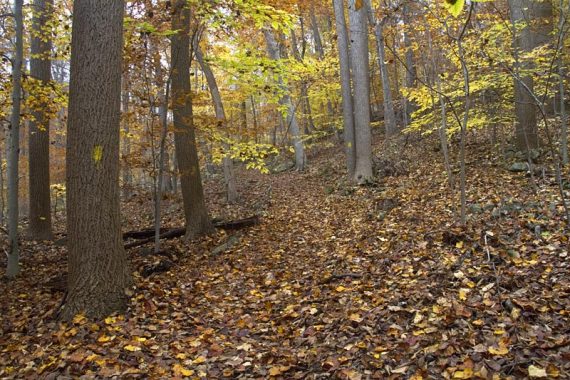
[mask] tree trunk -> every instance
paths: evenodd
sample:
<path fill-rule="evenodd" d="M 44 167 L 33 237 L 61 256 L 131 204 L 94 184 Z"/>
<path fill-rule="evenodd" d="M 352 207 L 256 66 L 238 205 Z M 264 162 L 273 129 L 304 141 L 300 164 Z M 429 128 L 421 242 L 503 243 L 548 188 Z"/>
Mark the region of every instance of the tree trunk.
<path fill-rule="evenodd" d="M 123 195 L 125 198 L 129 198 L 132 184 L 132 172 L 127 158 L 130 156 L 130 135 L 129 137 L 130 129 L 129 106 L 130 100 L 128 74 L 128 68 L 127 71 L 123 76 L 122 81 L 122 102 L 123 124 L 123 129 L 124 135 L 122 141 L 123 141 L 123 145 L 122 149 L 123 153 Z"/>
<path fill-rule="evenodd" d="M 365 5 L 356 10 L 356 3 L 349 7 L 350 37 L 351 43 L 350 56 L 353 79 L 355 134 L 355 141 L 356 157 L 354 178 L 359 184 L 363 184 L 370 180 L 373 176 L 372 167 L 372 156 L 370 118 L 370 109 L 369 94 L 370 90 L 369 75 L 369 65 L 367 12 Z"/>
<path fill-rule="evenodd" d="M 524 151 L 537 148 L 539 144 L 537 125 L 536 107 L 538 106 L 529 90 L 534 91 L 534 81 L 530 74 L 522 72 L 531 68 L 530 63 L 521 61 L 519 52 L 528 52 L 546 42 L 551 38 L 548 32 L 552 19 L 552 5 L 549 1 L 523 0 L 509 0 L 510 15 L 512 24 L 525 23 L 520 33 L 514 35 L 514 44 L 517 51 L 515 55 L 515 69 L 519 77 L 514 79 L 515 95 L 515 112 L 516 116 L 515 133 L 516 146 L 519 150 Z M 527 24 L 529 19 L 533 21 L 532 25 Z"/>
<path fill-rule="evenodd" d="M 29 225 L 28 235 L 35 240 L 49 240 L 53 238 L 51 222 L 49 147 L 49 132 L 48 99 L 41 99 L 41 103 L 32 112 L 33 117 L 30 121 L 29 130 Z M 33 24 L 32 29 L 30 74 L 33 79 L 37 80 L 39 86 L 48 87 L 51 79 L 51 70 L 50 57 L 52 44 L 50 38 L 48 21 L 53 11 L 53 0 L 34 0 Z"/>
<path fill-rule="evenodd" d="M 312 112 L 310 102 L 308 95 L 308 87 L 306 81 L 302 80 L 300 85 L 301 89 L 301 101 L 303 104 L 303 113 L 305 118 L 304 123 L 304 131 L 307 135 L 311 133 L 314 129 L 314 124 L 312 116 Z M 294 30 L 291 30 L 291 46 L 294 58 L 299 62 L 303 62 L 303 55 L 299 52 L 297 40 Z"/>
<path fill-rule="evenodd" d="M 4 172 L 3 165 L 0 165 L 0 226 L 4 226 L 5 222 L 5 208 L 4 187 Z M 0 148 L 0 162 L 3 162 L 2 152 L 1 145 Z M 4 131 L 0 128 L 0 136 L 2 136 Z M 0 141 L 2 141 L 5 139 L 0 137 Z"/>
<path fill-rule="evenodd" d="M 319 30 L 316 16 L 314 10 L 312 10 L 310 15 L 312 32 L 314 42 L 315 46 L 315 51 L 320 58 L 324 57 L 324 50 L 322 41 Z"/>
<path fill-rule="evenodd" d="M 565 106 L 565 91 L 564 87 L 565 69 L 563 60 L 564 32 L 564 27 L 566 22 L 563 9 L 564 1 L 560 0 L 559 12 L 560 12 L 559 18 L 558 37 L 559 39 L 558 44 L 559 48 L 558 57 L 558 70 L 559 78 L 558 83 L 559 87 L 558 91 L 561 123 L 560 134 L 560 152 L 562 164 L 566 166 L 569 162 L 568 151 L 568 120 Z M 570 3 L 569 3 L 567 12 L 570 14 Z"/>
<path fill-rule="evenodd" d="M 294 151 L 295 151 L 295 159 L 296 169 L 299 171 L 303 171 L 305 167 L 305 156 L 303 143 L 301 139 L 300 131 L 296 116 L 296 108 L 293 104 L 288 89 L 284 86 L 282 77 L 278 77 L 279 84 L 283 89 L 284 94 L 279 102 L 287 107 L 287 111 L 286 130 L 290 128 L 292 135 Z M 279 47 L 271 29 L 267 27 L 264 31 L 268 52 L 271 59 L 276 60 L 280 59 Z"/>
<path fill-rule="evenodd" d="M 344 7 L 343 0 L 333 0 L 336 23 L 337 35 L 337 43 L 339 55 L 343 116 L 343 129 L 348 177 L 353 178 L 355 170 L 356 152 L 354 123 L 353 100 L 351 89 L 349 46 Z"/>
<path fill-rule="evenodd" d="M 386 64 L 384 32 L 383 31 L 383 21 L 377 20 L 375 16 L 369 0 L 365 0 L 369 21 L 374 27 L 374 31 L 376 39 L 377 53 L 377 59 L 380 70 L 382 81 L 383 96 L 384 116 L 384 123 L 387 137 L 394 136 L 397 132 L 397 128 L 391 89 L 387 66 Z"/>
<path fill-rule="evenodd" d="M 211 233 L 213 229 L 205 203 L 196 144 L 195 132 L 193 124 L 192 102 L 190 87 L 190 37 L 189 33 L 190 23 L 190 11 L 185 0 L 175 0 L 172 18 L 172 29 L 178 31 L 172 38 L 171 47 L 172 71 L 172 102 L 176 155 L 180 177 L 186 227 L 186 240 L 203 235 Z"/>
<path fill-rule="evenodd" d="M 417 78 L 416 67 L 414 61 L 414 54 L 412 48 L 408 30 L 407 29 L 411 26 L 410 19 L 410 5 L 404 2 L 403 9 L 403 30 L 404 46 L 406 50 L 405 57 L 406 70 L 405 71 L 405 84 L 407 89 L 414 88 Z M 404 102 L 404 111 L 405 113 L 404 118 L 406 121 L 406 127 L 411 119 L 411 114 L 415 111 L 416 105 L 405 97 Z"/>
<path fill-rule="evenodd" d="M 225 111 L 217 83 L 209 64 L 205 62 L 199 43 L 196 43 L 194 48 L 196 58 L 203 71 L 207 81 L 214 106 L 217 122 L 219 127 L 226 131 L 228 130 L 226 120 Z M 236 202 L 238 199 L 237 186 L 236 184 L 232 159 L 229 155 L 229 148 L 228 144 L 224 144 L 224 148 L 227 152 L 223 159 L 222 164 L 226 188 L 227 202 L 231 204 Z M 245 100 L 242 104 L 245 105 Z"/>
<path fill-rule="evenodd" d="M 126 309 L 131 278 L 121 234 L 119 194 L 119 168 L 120 116 L 124 2 L 119 0 L 75 0 L 73 16 L 69 114 L 67 142 L 67 219 L 68 241 L 68 292 L 61 316 L 68 321 L 81 311 L 90 317 L 99 318 Z"/>
<path fill-rule="evenodd" d="M 14 14 L 16 34 L 16 40 L 15 49 L 12 66 L 12 112 L 10 122 L 8 148 L 7 172 L 8 200 L 8 230 L 9 248 L 6 275 L 9 278 L 14 278 L 20 271 L 19 263 L 18 229 L 19 211 L 19 201 L 18 197 L 19 177 L 19 170 L 18 166 L 19 162 L 20 126 L 21 98 L 22 89 L 21 85 L 23 52 L 23 17 L 22 12 L 23 0 L 15 0 L 14 5 Z"/>

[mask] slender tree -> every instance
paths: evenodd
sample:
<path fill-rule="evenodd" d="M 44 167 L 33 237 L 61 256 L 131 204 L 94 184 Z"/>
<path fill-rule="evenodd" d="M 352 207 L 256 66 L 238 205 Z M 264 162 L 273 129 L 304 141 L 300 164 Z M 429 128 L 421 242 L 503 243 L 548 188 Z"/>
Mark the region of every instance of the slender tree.
<path fill-rule="evenodd" d="M 369 21 L 374 27 L 374 31 L 376 40 L 377 54 L 377 58 L 382 80 L 384 115 L 384 123 L 387 137 L 391 136 L 397 133 L 397 128 L 392 94 L 386 61 L 384 31 L 384 26 L 385 20 L 378 20 L 375 16 L 371 5 L 370 0 L 365 0 Z"/>
<path fill-rule="evenodd" d="M 178 32 L 172 38 L 171 44 L 172 76 L 172 103 L 176 156 L 181 183 L 186 229 L 185 239 L 189 239 L 213 232 L 213 227 L 205 203 L 196 144 L 195 132 L 193 124 L 193 116 L 190 86 L 190 10 L 186 0 L 176 0 L 173 5 L 172 22 L 172 29 Z"/>
<path fill-rule="evenodd" d="M 347 167 L 348 174 L 351 179 L 354 175 L 356 156 L 356 150 L 354 124 L 353 99 L 351 89 L 350 63 L 349 54 L 349 45 L 343 0 L 333 0 L 333 5 L 335 14 L 337 38 L 337 45 L 339 57 L 342 100 L 343 122 L 343 130 Z"/>
<path fill-rule="evenodd" d="M 354 179 L 359 183 L 365 183 L 373 177 L 372 164 L 372 155 L 370 119 L 370 107 L 369 100 L 370 96 L 369 65 L 368 35 L 367 12 L 366 8 L 362 3 L 354 2 L 349 7 L 350 37 L 351 42 L 350 59 L 353 78 L 353 91 L 355 130 L 355 140 L 356 158 Z"/>
<path fill-rule="evenodd" d="M 41 240 L 52 240 L 50 189 L 49 128 L 50 121 L 47 110 L 49 100 L 42 97 L 39 107 L 33 111 L 33 117 L 29 125 L 29 234 L 32 239 Z M 31 40 L 31 56 L 30 71 L 31 77 L 37 81 L 39 86 L 48 87 L 51 79 L 51 69 L 50 56 L 52 47 L 51 36 L 46 32 L 50 29 L 48 22 L 53 11 L 53 0 L 34 0 L 32 33 Z"/>
<path fill-rule="evenodd" d="M 218 125 L 224 129 L 222 130 L 227 130 L 225 111 L 215 76 L 209 65 L 205 60 L 201 49 L 198 43 L 194 43 L 194 49 L 196 58 L 206 78 L 214 107 L 216 117 Z M 230 156 L 226 154 L 223 159 L 222 163 L 225 183 L 226 187 L 226 198 L 228 203 L 235 203 L 238 198 L 237 188 L 232 160 Z M 225 150 L 229 148 L 228 144 L 225 144 Z"/>
<path fill-rule="evenodd" d="M 6 275 L 9 279 L 14 277 L 20 272 L 19 261 L 18 228 L 19 204 L 18 194 L 19 178 L 19 172 L 18 168 L 19 160 L 20 128 L 21 92 L 22 63 L 23 59 L 23 0 L 15 0 L 14 5 L 14 13 L 16 37 L 14 54 L 12 62 L 12 112 L 10 121 L 8 151 L 7 183 L 8 189 L 8 228 L 9 248 Z"/>
<path fill-rule="evenodd" d="M 284 94 L 279 102 L 287 107 L 287 123 L 286 127 L 290 128 L 293 139 L 293 145 L 295 153 L 295 165 L 297 170 L 302 171 L 305 167 L 305 158 L 304 147 L 296 115 L 296 107 L 293 103 L 288 89 L 285 88 L 282 77 L 280 75 L 278 79 L 279 84 L 283 89 Z M 267 26 L 264 30 L 264 34 L 267 46 L 268 53 L 271 59 L 276 60 L 280 60 L 281 56 L 278 44 L 275 38 L 273 31 Z"/>
<path fill-rule="evenodd" d="M 74 0 L 72 36 L 69 114 L 67 141 L 67 219 L 68 241 L 68 293 L 61 315 L 65 319 L 71 319 L 76 314 L 82 312 L 91 317 L 99 318 L 114 312 L 125 310 L 131 278 L 122 241 L 119 206 L 119 158 L 122 46 L 124 2 L 120 0 Z"/>

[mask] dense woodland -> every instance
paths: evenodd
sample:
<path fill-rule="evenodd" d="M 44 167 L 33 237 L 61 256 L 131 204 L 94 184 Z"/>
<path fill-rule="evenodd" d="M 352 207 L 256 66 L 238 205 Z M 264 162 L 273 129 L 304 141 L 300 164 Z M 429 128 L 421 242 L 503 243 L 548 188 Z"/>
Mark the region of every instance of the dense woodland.
<path fill-rule="evenodd" d="M 313 0 L 0 0 L 0 246 L 3 277 L 0 283 L 0 378 L 61 379 L 79 378 L 302 379 L 470 379 L 570 378 L 570 316 L 568 111 L 570 107 L 570 3 L 566 0 L 334 0 L 325 2 Z"/>

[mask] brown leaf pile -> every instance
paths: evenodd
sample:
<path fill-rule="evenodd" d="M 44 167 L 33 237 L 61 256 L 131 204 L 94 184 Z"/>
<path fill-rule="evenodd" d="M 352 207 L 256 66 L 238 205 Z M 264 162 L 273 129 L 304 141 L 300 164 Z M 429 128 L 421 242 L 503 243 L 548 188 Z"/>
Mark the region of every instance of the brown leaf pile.
<path fill-rule="evenodd" d="M 0 377 L 5 378 L 140 378 L 268 378 L 299 379 L 310 378 L 369 379 L 568 378 L 570 374 L 570 284 L 567 235 L 563 231 L 561 205 L 554 187 L 545 179 L 538 183 L 539 193 L 534 193 L 526 177 L 505 171 L 499 160 L 484 152 L 471 150 L 468 166 L 468 198 L 471 212 L 467 227 L 457 226 L 456 200 L 448 189 L 440 157 L 424 152 L 410 157 L 408 174 L 384 179 L 382 183 L 369 187 L 353 187 L 344 180 L 341 151 L 332 148 L 313 159 L 310 171 L 267 176 L 241 172 L 242 208 L 228 208 L 220 202 L 211 205 L 217 215 L 227 218 L 262 213 L 262 224 L 241 232 L 237 243 L 224 253 L 212 255 L 211 249 L 227 239 L 224 233 L 189 244 L 177 240 L 165 243 L 176 264 L 170 271 L 143 278 L 137 268 L 157 258 L 131 251 L 137 287 L 128 314 L 94 322 L 79 316 L 67 326 L 51 319 L 63 295 L 52 290 L 47 281 L 65 270 L 65 249 L 54 245 L 25 243 L 24 275 L 13 283 L 1 283 Z M 140 211 L 124 229 L 148 227 L 150 212 Z M 180 225 L 176 203 L 172 203 L 166 224 Z M 208 183 L 209 199 L 221 199 L 219 185 Z"/>

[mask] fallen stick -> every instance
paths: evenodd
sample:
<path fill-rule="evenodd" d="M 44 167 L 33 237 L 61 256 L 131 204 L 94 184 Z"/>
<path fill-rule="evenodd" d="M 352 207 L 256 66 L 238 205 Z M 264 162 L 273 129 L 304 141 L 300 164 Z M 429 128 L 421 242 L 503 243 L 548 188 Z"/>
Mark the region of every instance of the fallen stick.
<path fill-rule="evenodd" d="M 254 216 L 248 218 L 226 222 L 220 222 L 214 223 L 214 227 L 226 230 L 236 230 L 252 226 L 259 224 L 260 220 L 259 216 Z M 148 230 L 144 230 L 140 231 L 131 231 L 123 235 L 127 234 L 131 237 L 138 236 L 150 236 L 145 238 L 138 238 L 141 240 L 125 244 L 123 248 L 128 249 L 140 246 L 154 241 L 154 231 L 149 234 Z M 161 234 L 159 235 L 159 239 L 172 239 L 183 236 L 185 235 L 186 229 L 184 228 L 177 228 L 173 229 L 161 229 Z"/>

